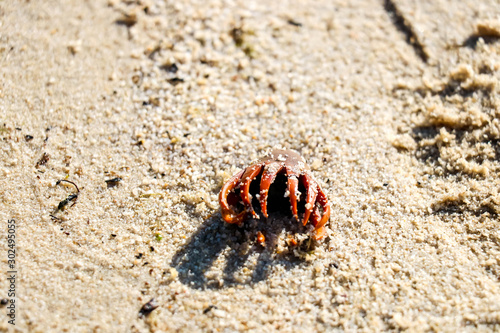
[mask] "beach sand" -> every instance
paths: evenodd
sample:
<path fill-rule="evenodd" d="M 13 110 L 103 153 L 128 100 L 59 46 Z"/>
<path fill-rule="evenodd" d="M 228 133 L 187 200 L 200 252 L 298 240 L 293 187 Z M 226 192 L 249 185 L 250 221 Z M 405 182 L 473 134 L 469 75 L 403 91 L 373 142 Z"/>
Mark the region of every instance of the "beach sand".
<path fill-rule="evenodd" d="M 455 1 L 364 0 L 242 1 L 167 1 L 141 0 L 77 1 L 25 1 L 0 2 L 0 165 L 1 271 L 15 270 L 15 327 L 7 305 L 0 307 L 0 330 L 26 332 L 223 332 L 403 331 L 500 331 L 500 98 L 500 5 L 495 0 Z M 311 242 L 311 229 L 278 212 L 240 227 L 222 222 L 217 195 L 225 181 L 273 148 L 294 149 L 304 157 L 333 207 L 324 239 Z M 0 279 L 0 298 L 10 302 L 11 280 Z M 15 244 L 7 242 L 8 220 L 16 229 Z M 254 240 L 257 229 L 267 236 L 265 247 Z M 8 261 L 9 245 L 17 252 L 13 268 Z M 288 237 L 299 239 L 299 246 L 289 245 Z M 142 307 L 154 298 L 152 312 Z"/>

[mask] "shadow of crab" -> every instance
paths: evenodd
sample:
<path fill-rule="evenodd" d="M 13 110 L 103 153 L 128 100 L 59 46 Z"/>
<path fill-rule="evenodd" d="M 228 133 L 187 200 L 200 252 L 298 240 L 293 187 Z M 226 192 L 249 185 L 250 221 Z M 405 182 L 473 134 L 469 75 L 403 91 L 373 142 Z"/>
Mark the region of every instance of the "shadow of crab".
<path fill-rule="evenodd" d="M 304 259 L 307 254 L 314 250 L 317 243 L 303 230 L 307 229 L 292 218 L 277 213 L 270 215 L 268 219 L 250 219 L 241 227 L 225 223 L 221 218 L 220 214 L 216 214 L 206 220 L 185 246 L 177 251 L 172 260 L 171 266 L 177 270 L 179 279 L 182 283 L 198 289 L 216 289 L 225 288 L 241 284 L 257 283 L 267 279 L 273 267 L 280 266 L 288 270 L 300 265 L 308 265 Z M 257 240 L 257 232 L 262 232 L 265 236 L 265 244 L 260 244 Z M 289 245 L 291 239 L 296 239 L 297 245 Z"/>

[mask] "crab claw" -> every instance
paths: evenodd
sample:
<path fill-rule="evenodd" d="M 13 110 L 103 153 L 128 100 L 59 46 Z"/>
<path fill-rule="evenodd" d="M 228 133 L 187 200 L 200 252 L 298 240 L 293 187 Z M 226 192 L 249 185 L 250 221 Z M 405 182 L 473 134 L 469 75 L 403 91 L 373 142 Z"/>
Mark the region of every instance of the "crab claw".
<path fill-rule="evenodd" d="M 251 202 L 252 198 L 249 192 L 251 183 L 255 178 L 261 171 L 262 167 L 261 165 L 254 165 L 246 169 L 244 173 L 241 177 L 240 188 L 240 193 L 242 200 L 244 204 L 254 217 L 258 217 L 253 208 Z"/>
<path fill-rule="evenodd" d="M 221 213 L 222 217 L 227 223 L 234 224 L 234 223 L 241 224 L 246 214 L 246 210 L 238 214 L 233 211 L 230 206 L 227 200 L 229 194 L 234 188 L 240 179 L 243 174 L 245 170 L 242 170 L 231 178 L 230 180 L 225 183 L 221 190 L 219 195 L 219 199 L 221 207 Z"/>
<path fill-rule="evenodd" d="M 269 164 L 264 167 L 264 170 L 261 179 L 260 190 L 259 195 L 260 193 L 260 201 L 262 214 L 267 218 L 268 217 L 267 210 L 267 202 L 268 194 L 270 186 L 274 181 L 278 173 L 282 170 L 283 166 L 282 164 Z"/>

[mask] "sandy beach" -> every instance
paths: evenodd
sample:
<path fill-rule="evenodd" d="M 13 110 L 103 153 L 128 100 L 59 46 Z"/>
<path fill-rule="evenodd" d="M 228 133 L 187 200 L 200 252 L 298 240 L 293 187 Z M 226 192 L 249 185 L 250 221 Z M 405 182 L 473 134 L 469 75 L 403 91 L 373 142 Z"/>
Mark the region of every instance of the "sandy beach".
<path fill-rule="evenodd" d="M 500 332 L 500 3 L 496 0 L 399 0 L 199 1 L 113 0 L 9 1 L 0 1 L 0 222 L 1 227 L 0 332 L 378 332 L 382 331 L 435 332 Z M 300 152 L 332 205 L 324 239 L 313 241 L 311 223 L 303 227 L 279 206 L 267 219 L 249 220 L 241 227 L 222 221 L 218 195 L 225 181 L 276 147 Z M 266 236 L 264 244 L 256 240 L 257 230 Z"/>

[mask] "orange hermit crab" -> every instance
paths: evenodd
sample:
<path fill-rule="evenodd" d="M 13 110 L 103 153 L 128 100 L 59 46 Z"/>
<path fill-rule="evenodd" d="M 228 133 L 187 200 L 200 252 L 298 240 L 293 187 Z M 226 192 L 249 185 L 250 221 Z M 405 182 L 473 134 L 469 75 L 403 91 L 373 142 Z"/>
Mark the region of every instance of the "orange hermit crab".
<path fill-rule="evenodd" d="M 325 235 L 324 226 L 330 217 L 330 205 L 326 195 L 312 175 L 309 168 L 302 157 L 296 152 L 289 150 L 280 150 L 276 149 L 243 170 L 236 174 L 225 183 L 220 192 L 219 197 L 222 218 L 228 223 L 241 225 L 245 219 L 250 215 L 255 218 L 259 218 L 252 205 L 252 201 L 260 203 L 260 209 L 264 217 L 268 218 L 268 196 L 271 185 L 277 177 L 284 176 L 286 183 L 285 194 L 281 193 L 281 197 L 289 197 L 292 215 L 299 221 L 299 214 L 302 218 L 303 226 L 310 220 L 315 229 L 314 239 L 319 240 Z M 303 206 L 297 206 L 300 202 L 305 202 Z"/>

